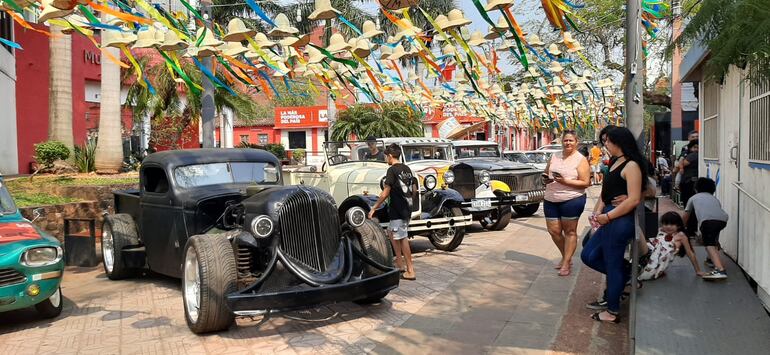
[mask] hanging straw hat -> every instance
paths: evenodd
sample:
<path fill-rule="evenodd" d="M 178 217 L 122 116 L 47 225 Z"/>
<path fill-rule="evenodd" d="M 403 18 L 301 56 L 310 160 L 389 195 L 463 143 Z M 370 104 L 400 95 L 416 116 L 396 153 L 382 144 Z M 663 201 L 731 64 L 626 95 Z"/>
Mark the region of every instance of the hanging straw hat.
<path fill-rule="evenodd" d="M 493 30 L 502 34 L 509 30 L 509 27 L 507 22 L 504 16 L 501 15 L 498 20 L 497 24 L 495 26 L 492 30 Z"/>
<path fill-rule="evenodd" d="M 583 72 L 582 78 L 583 77 L 589 80 L 593 79 L 593 75 L 592 75 L 591 71 L 586 69 Z"/>
<path fill-rule="evenodd" d="M 386 60 L 390 58 L 390 56 L 393 52 L 393 48 L 392 48 L 389 46 L 381 46 L 381 54 L 380 59 L 382 60 Z"/>
<path fill-rule="evenodd" d="M 550 71 L 556 73 L 562 72 L 564 69 L 558 61 L 553 61 L 548 69 Z"/>
<path fill-rule="evenodd" d="M 336 18 L 341 12 L 331 6 L 330 0 L 315 0 L 315 6 L 314 11 L 307 17 L 311 20 L 323 20 Z"/>
<path fill-rule="evenodd" d="M 488 33 L 483 37 L 488 40 L 493 40 L 501 37 L 502 36 L 501 32 L 498 32 L 495 27 L 488 27 Z"/>
<path fill-rule="evenodd" d="M 260 32 L 258 32 L 255 37 L 254 39 L 257 45 L 261 47 L 262 48 L 269 48 L 277 45 L 277 43 L 269 40 L 265 34 Z"/>
<path fill-rule="evenodd" d="M 168 30 L 164 35 L 164 39 L 163 43 L 158 47 L 162 50 L 167 51 L 176 51 L 184 49 L 188 47 L 187 42 L 181 40 L 174 31 Z"/>
<path fill-rule="evenodd" d="M 281 38 L 293 35 L 299 33 L 299 30 L 291 25 L 288 18 L 285 14 L 281 13 L 275 17 L 274 22 L 277 26 L 268 31 L 268 35 L 274 37 Z"/>
<path fill-rule="evenodd" d="M 497 48 L 498 51 L 507 51 L 508 49 L 513 47 L 513 45 L 508 39 L 504 39 L 502 42 L 502 44 L 498 47 Z"/>
<path fill-rule="evenodd" d="M 239 42 L 227 42 L 221 49 L 223 53 L 228 56 L 235 57 L 241 54 L 248 52 L 248 48 L 244 46 Z"/>
<path fill-rule="evenodd" d="M 541 40 L 537 34 L 533 34 L 531 35 L 530 35 L 527 41 L 530 45 L 534 47 L 543 46 L 544 44 Z"/>
<path fill-rule="evenodd" d="M 401 21 L 404 26 L 408 28 L 406 29 L 402 29 L 400 32 L 396 33 L 395 37 L 397 40 L 401 40 L 402 38 L 407 36 L 412 37 L 413 37 L 422 32 L 422 29 L 419 28 L 413 25 L 412 22 L 407 19 L 402 19 Z"/>
<path fill-rule="evenodd" d="M 514 5 L 514 0 L 490 0 L 487 4 L 485 8 L 486 11 L 489 12 L 495 10 L 505 9 L 510 7 Z"/>
<path fill-rule="evenodd" d="M 87 2 L 84 0 L 53 0 L 50 4 L 55 7 L 62 10 L 71 10 L 75 8 L 78 4 L 83 5 L 87 5 Z M 18 6 L 25 7 L 23 6 L 17 2 Z"/>
<path fill-rule="evenodd" d="M 339 33 L 334 33 L 330 39 L 330 43 L 326 50 L 332 53 L 335 53 L 350 49 L 351 47 L 346 41 L 343 35 Z"/>
<path fill-rule="evenodd" d="M 566 42 L 568 47 L 567 51 L 570 53 L 573 53 L 584 50 L 585 49 L 580 42 L 576 41 L 570 42 Z"/>
<path fill-rule="evenodd" d="M 365 58 L 369 56 L 371 52 L 371 47 L 370 43 L 368 39 L 362 37 L 357 39 L 354 46 L 352 50 L 354 54 L 360 58 Z"/>
<path fill-rule="evenodd" d="M 392 54 L 390 55 L 388 59 L 393 60 L 397 60 L 403 57 L 407 54 L 403 46 L 404 45 L 399 44 L 394 50 Z"/>
<path fill-rule="evenodd" d="M 553 43 L 549 45 L 548 50 L 549 53 L 556 56 L 561 55 L 562 53 L 559 49 L 557 45 L 558 44 Z"/>
<path fill-rule="evenodd" d="M 299 48 L 305 46 L 310 43 L 310 34 L 305 34 L 298 37 L 290 36 L 282 39 L 278 42 L 283 46 L 289 46 Z"/>
<path fill-rule="evenodd" d="M 195 38 L 199 38 L 202 36 L 204 37 L 198 46 L 197 57 L 205 57 L 215 55 L 218 51 L 216 47 L 220 46 L 225 43 L 219 40 L 214 37 L 213 31 L 202 27 L 197 30 Z"/>
<path fill-rule="evenodd" d="M 442 28 L 444 30 L 448 30 L 457 28 L 468 25 L 473 22 L 464 17 L 463 12 L 459 9 L 455 8 L 450 11 L 447 16 L 448 20 L 446 27 Z"/>
<path fill-rule="evenodd" d="M 256 31 L 247 28 L 244 23 L 241 19 L 236 17 L 232 19 L 228 22 L 227 29 L 227 33 L 223 37 L 223 41 L 230 42 L 240 42 L 246 40 L 246 37 L 255 37 Z"/>
<path fill-rule="evenodd" d="M 129 46 L 136 41 L 137 37 L 133 33 L 127 32 L 123 32 L 116 30 L 104 30 L 103 33 L 101 48 L 107 47 L 120 48 L 123 46 Z"/>
<path fill-rule="evenodd" d="M 308 55 L 308 62 L 312 64 L 319 63 L 323 61 L 326 57 L 317 49 L 315 47 L 309 46 L 311 47 L 307 47 L 305 51 Z"/>
<path fill-rule="evenodd" d="M 471 35 L 468 44 L 472 46 L 480 46 L 486 43 L 487 43 L 487 41 L 483 36 L 483 34 L 479 31 L 474 31 Z"/>
<path fill-rule="evenodd" d="M 447 44 L 441 48 L 441 51 L 442 55 L 456 55 L 457 53 L 457 49 L 451 44 Z"/>
<path fill-rule="evenodd" d="M 69 22 L 77 25 L 83 28 L 89 29 L 93 27 L 89 25 L 89 20 L 78 14 L 74 13 L 64 18 Z M 75 32 L 75 28 L 71 27 L 67 27 L 69 28 L 64 28 L 60 31 L 64 34 L 70 34 Z M 20 7 L 21 5 L 17 0 L 17 3 Z M 27 2 L 27 6 L 31 3 Z M 0 5 L 1 9 L 3 5 Z M 12 10 L 11 8 L 7 10 Z"/>
<path fill-rule="evenodd" d="M 613 84 L 612 80 L 608 78 L 604 78 L 606 79 L 601 79 L 598 83 L 598 87 L 603 88 L 611 87 Z"/>
<path fill-rule="evenodd" d="M 366 20 L 368 21 L 365 21 L 362 28 L 363 28 L 363 32 L 362 36 L 367 39 L 380 35 L 384 34 L 384 32 L 376 28 L 376 26 L 374 22 L 370 20 Z"/>
<path fill-rule="evenodd" d="M 440 29 L 443 31 L 444 28 L 448 26 L 448 19 L 445 15 L 441 14 L 437 16 L 436 16 L 434 20 L 435 25 Z"/>
<path fill-rule="evenodd" d="M 160 43 L 157 39 L 156 30 L 154 26 L 149 26 L 147 29 L 139 31 L 137 35 L 137 41 L 132 45 L 131 49 L 147 48 L 151 48 L 160 45 Z"/>
<path fill-rule="evenodd" d="M 527 75 L 525 75 L 532 78 L 536 78 L 540 76 L 540 72 L 537 71 L 534 66 L 530 66 L 527 71 Z"/>
<path fill-rule="evenodd" d="M 290 58 L 294 58 L 299 57 L 299 54 L 297 50 L 293 47 L 283 47 L 282 52 L 283 50 L 283 54 L 282 58 L 287 60 Z"/>
<path fill-rule="evenodd" d="M 54 6 L 53 5 L 53 0 L 42 0 L 43 9 L 38 18 L 37 23 L 41 24 L 48 20 L 56 18 L 61 18 L 69 15 L 73 13 L 75 9 L 60 9 Z"/>

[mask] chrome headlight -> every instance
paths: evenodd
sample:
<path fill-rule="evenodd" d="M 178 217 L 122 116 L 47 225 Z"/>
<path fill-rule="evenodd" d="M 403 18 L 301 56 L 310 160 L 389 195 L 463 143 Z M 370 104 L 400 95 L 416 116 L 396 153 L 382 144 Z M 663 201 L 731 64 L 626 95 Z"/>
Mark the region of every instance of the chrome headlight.
<path fill-rule="evenodd" d="M 271 235 L 273 231 L 273 223 L 269 216 L 265 215 L 260 215 L 252 220 L 251 225 L 251 230 L 256 237 L 261 238 L 265 238 Z"/>
<path fill-rule="evenodd" d="M 63 255 L 62 247 L 38 247 L 36 248 L 32 248 L 25 251 L 21 258 L 20 263 L 23 265 L 30 267 L 39 267 L 52 265 L 60 261 Z"/>
<path fill-rule="evenodd" d="M 365 223 L 366 217 L 366 213 L 363 208 L 359 207 L 353 207 L 346 212 L 346 219 L 350 226 L 355 228 L 359 227 Z"/>
<path fill-rule="evenodd" d="M 424 181 L 424 185 L 426 190 L 430 191 L 436 188 L 437 184 L 437 180 L 435 176 L 433 175 L 429 175 L 425 177 Z"/>
<path fill-rule="evenodd" d="M 491 178 L 489 172 L 485 170 L 482 170 L 479 176 L 479 179 L 482 184 L 486 184 L 490 182 Z"/>
<path fill-rule="evenodd" d="M 445 183 L 448 185 L 453 183 L 455 179 L 455 177 L 454 173 L 450 170 L 449 170 L 445 172 L 443 176 Z"/>

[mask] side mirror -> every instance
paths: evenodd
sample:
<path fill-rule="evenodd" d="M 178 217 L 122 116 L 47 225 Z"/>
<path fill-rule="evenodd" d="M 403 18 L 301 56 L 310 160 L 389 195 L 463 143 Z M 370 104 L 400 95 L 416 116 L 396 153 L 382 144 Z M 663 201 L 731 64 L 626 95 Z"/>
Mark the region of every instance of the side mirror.
<path fill-rule="evenodd" d="M 34 222 L 41 217 L 44 211 L 44 209 L 42 208 L 37 208 L 33 210 L 33 218 L 31 222 Z"/>

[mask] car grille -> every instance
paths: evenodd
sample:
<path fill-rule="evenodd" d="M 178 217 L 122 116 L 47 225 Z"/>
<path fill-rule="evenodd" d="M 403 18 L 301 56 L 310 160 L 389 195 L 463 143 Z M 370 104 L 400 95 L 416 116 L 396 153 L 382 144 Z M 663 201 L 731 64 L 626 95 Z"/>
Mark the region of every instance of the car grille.
<path fill-rule="evenodd" d="M 459 192 L 465 200 L 469 200 L 475 197 L 475 192 L 477 184 L 473 169 L 471 166 L 462 163 L 451 167 L 455 177 L 454 182 L 449 186 Z"/>
<path fill-rule="evenodd" d="M 295 262 L 307 269 L 316 272 L 324 272 L 337 253 L 340 241 L 340 228 L 338 212 L 334 203 L 330 201 L 331 198 L 309 189 L 300 188 L 292 195 L 286 199 L 279 211 L 279 223 L 281 230 L 281 250 Z"/>
<path fill-rule="evenodd" d="M 7 268 L 5 269 L 0 269 L 0 287 L 12 285 L 22 283 L 26 281 L 26 276 L 14 269 Z"/>
<path fill-rule="evenodd" d="M 539 172 L 527 174 L 505 173 L 502 174 L 496 173 L 491 174 L 491 179 L 500 181 L 508 185 L 512 192 L 524 192 L 542 189 L 542 179 Z"/>

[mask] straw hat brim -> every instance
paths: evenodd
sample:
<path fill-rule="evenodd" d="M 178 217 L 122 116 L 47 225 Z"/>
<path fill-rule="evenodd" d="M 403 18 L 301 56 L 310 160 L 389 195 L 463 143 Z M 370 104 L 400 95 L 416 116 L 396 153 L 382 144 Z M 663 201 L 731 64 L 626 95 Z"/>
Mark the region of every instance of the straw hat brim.
<path fill-rule="evenodd" d="M 375 28 L 375 30 L 363 33 L 362 37 L 367 39 L 372 38 L 376 36 L 384 34 L 384 32 L 380 30 L 376 30 Z"/>
<path fill-rule="evenodd" d="M 226 49 L 223 53 L 228 56 L 235 57 L 241 54 L 248 52 L 248 50 L 246 47 L 240 46 L 242 48 Z"/>
<path fill-rule="evenodd" d="M 484 36 L 484 39 L 489 40 L 493 40 L 501 37 L 501 33 L 497 32 L 493 30 Z"/>
<path fill-rule="evenodd" d="M 276 46 L 278 44 L 275 42 L 271 41 L 267 40 L 269 41 L 260 41 L 256 42 L 258 46 L 259 46 L 263 48 L 268 48 Z"/>
<path fill-rule="evenodd" d="M 153 39 L 143 39 L 137 41 L 132 45 L 131 49 L 151 48 L 159 45 L 160 43 Z"/>
<path fill-rule="evenodd" d="M 311 20 L 323 20 L 335 18 L 342 13 L 333 7 L 328 9 L 317 9 L 311 13 L 308 17 Z"/>
<path fill-rule="evenodd" d="M 567 51 L 570 53 L 573 53 L 584 50 L 585 49 L 582 45 L 578 44 L 578 45 L 568 49 Z"/>
<path fill-rule="evenodd" d="M 164 51 L 175 51 L 182 50 L 188 48 L 188 44 L 185 42 L 180 40 L 177 42 L 165 42 L 159 46 L 159 50 L 160 49 Z"/>
<path fill-rule="evenodd" d="M 469 40 L 468 43 L 469 45 L 474 46 L 479 46 L 484 44 L 488 42 L 487 40 L 482 38 L 483 39 L 473 40 Z"/>
<path fill-rule="evenodd" d="M 247 37 L 252 38 L 256 35 L 256 31 L 252 30 L 246 30 L 248 31 L 238 32 L 228 33 L 223 36 L 222 40 L 228 42 L 241 42 L 247 40 Z"/>
<path fill-rule="evenodd" d="M 489 2 L 485 8 L 486 11 L 489 12 L 494 10 L 498 10 L 508 8 L 514 5 L 512 4 L 514 3 L 504 0 L 493 0 Z"/>
<path fill-rule="evenodd" d="M 75 9 L 64 10 L 58 9 L 52 6 L 51 6 L 44 9 L 39 17 L 37 22 L 40 24 L 51 19 L 60 18 L 67 16 L 73 13 Z"/>
<path fill-rule="evenodd" d="M 299 31 L 298 29 L 293 27 L 277 27 L 268 31 L 267 35 L 274 37 L 285 37 L 292 36 L 300 32 Z"/>

